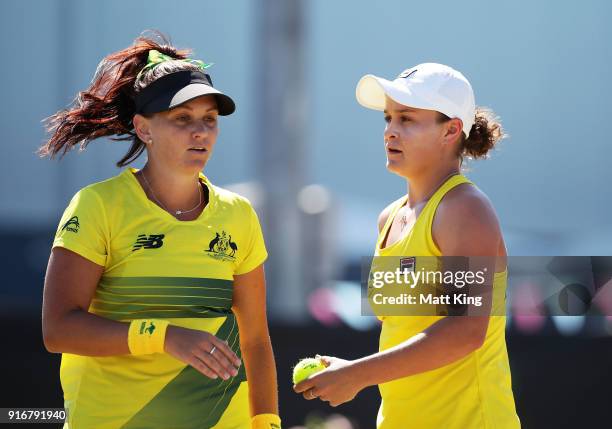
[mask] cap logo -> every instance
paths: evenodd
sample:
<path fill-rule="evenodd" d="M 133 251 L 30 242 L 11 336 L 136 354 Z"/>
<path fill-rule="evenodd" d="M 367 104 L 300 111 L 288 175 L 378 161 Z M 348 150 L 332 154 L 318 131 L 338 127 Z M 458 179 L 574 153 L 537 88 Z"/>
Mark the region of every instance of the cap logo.
<path fill-rule="evenodd" d="M 407 78 L 411 76 L 412 74 L 417 73 L 415 72 L 419 69 L 409 69 L 401 73 L 398 77 L 399 78 Z"/>

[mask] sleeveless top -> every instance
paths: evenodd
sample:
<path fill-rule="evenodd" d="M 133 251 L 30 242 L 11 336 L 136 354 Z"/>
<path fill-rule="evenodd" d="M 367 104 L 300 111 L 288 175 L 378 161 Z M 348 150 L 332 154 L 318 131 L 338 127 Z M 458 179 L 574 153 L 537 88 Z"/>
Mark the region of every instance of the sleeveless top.
<path fill-rule="evenodd" d="M 382 429 L 413 428 L 443 428 L 447 429 L 496 428 L 512 429 L 520 427 L 512 393 L 510 371 L 505 341 L 505 316 L 496 316 L 505 312 L 494 306 L 505 305 L 507 270 L 494 274 L 493 285 L 493 307 L 490 318 L 486 338 L 482 347 L 452 363 L 437 369 L 399 379 L 379 385 L 382 401 L 377 420 L 377 428 Z M 376 244 L 375 257 L 392 256 L 412 259 L 417 267 L 425 260 L 430 265 L 442 255 L 432 237 L 432 226 L 437 207 L 446 193 L 458 185 L 466 183 L 473 185 L 464 175 L 456 175 L 451 177 L 434 193 L 418 216 L 412 230 L 398 241 L 384 248 L 381 247 L 399 209 L 404 205 L 406 198 L 399 200 L 392 209 L 391 213 L 380 233 Z M 417 316 L 393 316 L 380 317 L 382 324 L 379 347 L 380 351 L 396 346 L 424 330 L 444 316 L 431 315 Z"/>

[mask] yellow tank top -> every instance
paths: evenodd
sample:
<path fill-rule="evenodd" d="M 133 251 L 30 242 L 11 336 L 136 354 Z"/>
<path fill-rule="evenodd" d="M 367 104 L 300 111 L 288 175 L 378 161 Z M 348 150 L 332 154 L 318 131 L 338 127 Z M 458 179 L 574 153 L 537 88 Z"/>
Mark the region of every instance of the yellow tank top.
<path fill-rule="evenodd" d="M 484 428 L 511 429 L 520 428 L 520 422 L 516 413 L 512 391 L 509 365 L 505 341 L 505 316 L 491 316 L 485 341 L 482 347 L 459 360 L 440 368 L 379 385 L 382 401 L 377 420 L 377 429 L 431 428 L 458 429 Z M 385 248 L 381 246 L 397 212 L 405 204 L 405 198 L 397 202 L 379 235 L 376 245 L 375 256 L 416 257 L 416 264 L 419 265 L 419 257 L 438 257 L 443 256 L 432 238 L 432 226 L 436 209 L 446 193 L 456 186 L 465 183 L 473 184 L 463 175 L 455 175 L 448 179 L 432 196 L 419 215 L 411 231 L 403 238 Z M 422 331 L 444 317 L 440 316 L 381 316 L 383 322 L 379 347 L 381 351 L 397 345 Z M 502 297 L 493 301 L 504 304 L 507 275 L 506 271 L 494 275 L 494 296 Z M 494 310 L 492 314 L 504 314 Z"/>

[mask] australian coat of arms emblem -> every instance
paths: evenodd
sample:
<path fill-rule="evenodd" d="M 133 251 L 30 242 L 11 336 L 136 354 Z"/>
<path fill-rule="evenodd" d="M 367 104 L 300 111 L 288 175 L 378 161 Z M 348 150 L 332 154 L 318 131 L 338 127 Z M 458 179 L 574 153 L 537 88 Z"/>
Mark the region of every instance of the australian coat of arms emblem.
<path fill-rule="evenodd" d="M 238 249 L 237 244 L 232 240 L 232 236 L 227 234 L 225 231 L 222 231 L 221 235 L 217 232 L 215 237 L 211 240 L 209 244 L 209 248 L 205 251 L 212 257 L 216 259 L 223 260 L 231 261 L 235 260 L 235 255 Z"/>

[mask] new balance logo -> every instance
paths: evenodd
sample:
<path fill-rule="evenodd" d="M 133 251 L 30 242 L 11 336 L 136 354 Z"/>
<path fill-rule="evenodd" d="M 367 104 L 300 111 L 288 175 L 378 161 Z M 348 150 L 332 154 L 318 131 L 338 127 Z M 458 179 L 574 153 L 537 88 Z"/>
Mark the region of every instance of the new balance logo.
<path fill-rule="evenodd" d="M 68 220 L 64 225 L 61 230 L 62 231 L 66 230 L 71 232 L 78 233 L 79 228 L 80 226 L 79 221 L 77 216 L 74 216 Z"/>
<path fill-rule="evenodd" d="M 153 234 L 148 236 L 145 234 L 139 234 L 137 240 L 133 246 L 132 252 L 142 248 L 146 249 L 150 249 L 159 248 L 163 246 L 163 240 L 165 236 L 164 234 Z"/>

